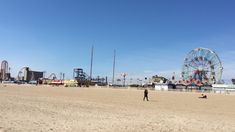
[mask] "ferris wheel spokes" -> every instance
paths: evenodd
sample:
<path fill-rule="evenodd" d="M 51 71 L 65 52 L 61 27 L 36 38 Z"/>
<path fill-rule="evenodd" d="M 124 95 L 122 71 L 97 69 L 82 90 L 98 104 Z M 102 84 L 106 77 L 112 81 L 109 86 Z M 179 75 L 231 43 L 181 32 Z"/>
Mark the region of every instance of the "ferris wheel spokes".
<path fill-rule="evenodd" d="M 185 59 L 184 63 L 183 68 L 182 74 L 183 80 L 188 80 L 192 78 L 193 80 L 197 80 L 202 82 L 215 83 L 213 82 L 218 81 L 221 79 L 222 71 L 222 66 L 220 60 L 215 52 L 211 50 L 203 48 L 199 48 L 195 49 L 190 52 L 189 53 Z"/>

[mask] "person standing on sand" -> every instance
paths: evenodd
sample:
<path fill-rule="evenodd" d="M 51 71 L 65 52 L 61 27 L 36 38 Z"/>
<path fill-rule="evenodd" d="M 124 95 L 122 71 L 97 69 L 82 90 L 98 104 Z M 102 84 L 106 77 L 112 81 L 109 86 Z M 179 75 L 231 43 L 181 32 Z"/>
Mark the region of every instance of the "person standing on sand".
<path fill-rule="evenodd" d="M 148 96 L 148 90 L 146 88 L 144 91 L 144 96 L 143 100 L 144 102 L 146 98 L 148 102 L 149 101 Z"/>

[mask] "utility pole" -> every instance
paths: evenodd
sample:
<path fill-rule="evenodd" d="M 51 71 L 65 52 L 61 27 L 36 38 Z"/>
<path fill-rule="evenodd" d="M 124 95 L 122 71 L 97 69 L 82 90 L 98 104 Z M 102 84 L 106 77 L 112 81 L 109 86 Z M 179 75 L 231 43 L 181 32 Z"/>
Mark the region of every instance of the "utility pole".
<path fill-rule="evenodd" d="M 115 72 L 116 58 L 116 50 L 114 50 L 114 54 L 113 65 L 113 72 L 112 85 L 114 85 L 115 79 Z"/>
<path fill-rule="evenodd" d="M 90 72 L 90 82 L 92 80 L 92 76 L 93 68 L 93 60 L 94 50 L 94 46 L 92 44 L 91 55 L 91 59 Z"/>
<path fill-rule="evenodd" d="M 65 73 L 62 74 L 62 78 L 64 81 L 65 77 Z"/>
<path fill-rule="evenodd" d="M 62 72 L 60 72 L 60 80 L 62 80 Z"/>

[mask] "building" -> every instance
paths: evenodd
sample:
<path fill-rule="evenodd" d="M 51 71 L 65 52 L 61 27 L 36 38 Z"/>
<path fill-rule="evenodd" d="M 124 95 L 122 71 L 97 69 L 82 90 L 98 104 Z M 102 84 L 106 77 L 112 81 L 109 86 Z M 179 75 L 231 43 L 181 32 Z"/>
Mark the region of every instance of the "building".
<path fill-rule="evenodd" d="M 44 77 L 44 72 L 38 71 L 31 71 L 29 67 L 26 67 L 22 69 L 24 70 L 20 72 L 23 73 L 23 76 L 18 78 L 21 80 L 27 82 L 33 81 L 37 81 L 42 78 Z"/>

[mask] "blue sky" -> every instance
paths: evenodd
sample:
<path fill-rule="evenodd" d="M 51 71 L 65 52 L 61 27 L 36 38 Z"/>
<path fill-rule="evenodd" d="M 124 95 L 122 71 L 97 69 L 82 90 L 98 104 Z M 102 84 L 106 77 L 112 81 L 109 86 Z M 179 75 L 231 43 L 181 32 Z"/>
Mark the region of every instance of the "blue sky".
<path fill-rule="evenodd" d="M 89 75 L 90 59 L 90 49 L 93 44 L 95 48 L 93 76 L 112 76 L 112 66 L 113 50 L 117 49 L 117 78 L 120 78 L 120 73 L 124 72 L 128 73 L 128 78 L 139 78 L 158 74 L 170 77 L 173 72 L 180 74 L 184 58 L 190 50 L 199 47 L 205 47 L 216 51 L 220 58 L 223 64 L 224 70 L 223 79 L 229 79 L 235 76 L 235 12 L 235 1 L 231 0 L 0 0 L 0 60 L 8 60 L 14 76 L 22 67 L 27 66 L 34 70 L 48 71 L 46 74 L 64 72 L 67 78 L 72 78 L 72 69 L 76 67 L 82 67 Z"/>

